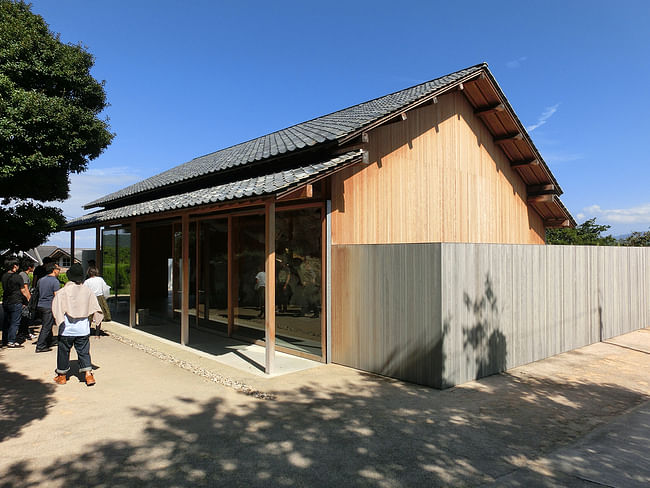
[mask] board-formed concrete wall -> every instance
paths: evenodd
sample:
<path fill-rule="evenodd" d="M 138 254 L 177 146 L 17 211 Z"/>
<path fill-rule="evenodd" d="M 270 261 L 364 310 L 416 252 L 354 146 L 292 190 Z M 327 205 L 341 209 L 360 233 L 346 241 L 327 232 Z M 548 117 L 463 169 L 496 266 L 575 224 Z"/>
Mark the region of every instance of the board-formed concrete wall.
<path fill-rule="evenodd" d="M 359 245 L 333 246 L 333 270 L 337 277 L 332 284 L 332 361 L 338 363 L 417 383 L 444 388 L 557 354 L 650 325 L 650 248 L 432 243 L 426 244 Z"/>

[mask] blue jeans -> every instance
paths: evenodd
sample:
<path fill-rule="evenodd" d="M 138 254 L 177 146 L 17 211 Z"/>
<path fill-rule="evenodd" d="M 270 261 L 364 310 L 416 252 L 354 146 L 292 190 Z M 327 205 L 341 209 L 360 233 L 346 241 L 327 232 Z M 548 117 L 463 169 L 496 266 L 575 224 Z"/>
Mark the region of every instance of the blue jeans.
<path fill-rule="evenodd" d="M 59 335 L 58 338 L 57 364 L 56 373 L 61 374 L 66 374 L 70 369 L 69 361 L 70 357 L 70 352 L 73 345 L 77 353 L 80 373 L 92 371 L 92 365 L 89 351 L 90 345 L 89 335 L 85 336 L 65 336 Z"/>
<path fill-rule="evenodd" d="M 2 343 L 5 345 L 9 343 L 15 343 L 17 333 L 21 320 L 22 304 L 18 303 L 19 304 L 3 304 L 4 316 Z"/>

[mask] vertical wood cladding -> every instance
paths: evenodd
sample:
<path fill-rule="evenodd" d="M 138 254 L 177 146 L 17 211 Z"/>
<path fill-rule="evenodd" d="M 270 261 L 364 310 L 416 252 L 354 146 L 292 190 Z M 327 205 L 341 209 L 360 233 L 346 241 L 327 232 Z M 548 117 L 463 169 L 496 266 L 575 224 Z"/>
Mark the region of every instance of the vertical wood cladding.
<path fill-rule="evenodd" d="M 380 127 L 370 131 L 368 147 L 371 165 L 358 164 L 332 176 L 332 244 L 349 244 L 455 242 L 544 244 L 544 227 L 541 217 L 526 204 L 526 186 L 497 145 L 489 131 L 474 114 L 471 106 L 459 91 L 438 98 L 440 102 L 410 111 L 406 120 Z"/>
<path fill-rule="evenodd" d="M 448 387 L 600 341 L 650 325 L 650 248 L 445 243 L 425 244 L 357 245 L 333 245 L 333 293 L 332 360 L 337 363 L 417 383 L 438 387 Z"/>

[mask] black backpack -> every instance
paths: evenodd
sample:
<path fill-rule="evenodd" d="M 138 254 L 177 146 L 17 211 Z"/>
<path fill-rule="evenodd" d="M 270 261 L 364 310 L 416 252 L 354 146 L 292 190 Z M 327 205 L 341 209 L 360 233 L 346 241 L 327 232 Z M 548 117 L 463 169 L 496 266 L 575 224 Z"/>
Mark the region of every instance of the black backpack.
<path fill-rule="evenodd" d="M 37 286 L 30 289 L 31 297 L 27 305 L 28 319 L 33 320 L 36 316 L 38 303 L 40 295 L 39 290 Z"/>

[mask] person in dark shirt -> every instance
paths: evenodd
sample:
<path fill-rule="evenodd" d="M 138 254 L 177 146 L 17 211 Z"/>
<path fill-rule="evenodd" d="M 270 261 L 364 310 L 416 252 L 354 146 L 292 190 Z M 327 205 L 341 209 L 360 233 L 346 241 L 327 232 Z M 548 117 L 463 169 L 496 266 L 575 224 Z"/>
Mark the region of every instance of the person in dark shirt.
<path fill-rule="evenodd" d="M 14 257 L 10 257 L 5 260 L 5 267 L 6 271 L 1 278 L 3 289 L 3 308 L 5 317 L 3 324 L 2 345 L 11 348 L 19 348 L 23 346 L 16 342 L 17 331 L 21 321 L 23 304 L 28 298 L 24 295 L 23 280 L 17 271 L 19 268 L 19 260 Z"/>
<path fill-rule="evenodd" d="M 37 343 L 35 352 L 46 352 L 52 350 L 50 348 L 54 342 L 52 330 L 54 323 L 54 318 L 52 312 L 52 302 L 55 294 L 60 288 L 60 284 L 58 277 L 60 270 L 59 266 L 55 262 L 50 262 L 45 265 L 47 275 L 40 279 L 37 284 L 39 293 L 39 300 L 37 305 L 37 309 L 41 318 L 42 324 Z"/>

